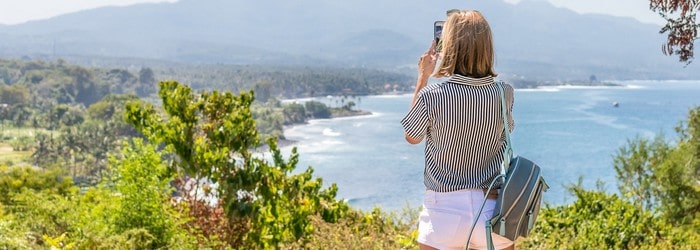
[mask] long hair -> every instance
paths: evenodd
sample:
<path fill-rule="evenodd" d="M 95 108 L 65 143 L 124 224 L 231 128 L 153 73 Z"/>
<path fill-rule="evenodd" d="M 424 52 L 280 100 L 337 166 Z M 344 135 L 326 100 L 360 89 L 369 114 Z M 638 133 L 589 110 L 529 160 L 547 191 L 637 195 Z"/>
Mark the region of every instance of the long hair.
<path fill-rule="evenodd" d="M 475 10 L 462 10 L 462 11 L 451 13 L 446 20 L 443 32 L 442 43 L 442 60 L 433 77 L 445 77 L 457 74 L 475 78 L 479 78 L 489 76 L 498 76 L 494 69 L 495 54 L 491 29 L 488 23 L 481 13 Z"/>

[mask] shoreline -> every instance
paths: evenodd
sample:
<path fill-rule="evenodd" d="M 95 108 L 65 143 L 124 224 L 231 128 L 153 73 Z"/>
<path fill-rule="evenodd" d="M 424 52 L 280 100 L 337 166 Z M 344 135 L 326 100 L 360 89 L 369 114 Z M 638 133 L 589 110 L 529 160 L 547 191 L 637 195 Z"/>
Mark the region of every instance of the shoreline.
<path fill-rule="evenodd" d="M 309 125 L 310 121 L 319 120 L 339 119 L 366 116 L 371 116 L 375 114 L 373 112 L 365 110 L 354 110 L 349 113 L 335 114 L 328 118 L 318 118 L 310 119 L 302 123 L 296 123 L 284 126 L 284 131 L 285 131 L 294 127 L 299 126 Z M 291 146 L 293 146 L 300 142 L 299 140 L 291 140 L 286 138 L 281 138 L 277 137 L 277 147 L 280 149 Z M 269 151 L 269 145 L 263 141 L 263 143 L 254 150 L 260 152 L 265 152 Z"/>

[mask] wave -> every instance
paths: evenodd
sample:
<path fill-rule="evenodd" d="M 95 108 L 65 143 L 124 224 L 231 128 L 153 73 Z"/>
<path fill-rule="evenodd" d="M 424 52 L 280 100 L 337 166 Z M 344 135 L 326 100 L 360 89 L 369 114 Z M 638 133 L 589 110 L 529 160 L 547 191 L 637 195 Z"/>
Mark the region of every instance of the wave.
<path fill-rule="evenodd" d="M 311 101 L 316 101 L 319 99 L 315 97 L 307 97 L 305 98 L 301 98 L 287 99 L 283 99 L 279 101 L 284 104 L 293 103 L 298 103 L 302 104 Z"/>
<path fill-rule="evenodd" d="M 399 98 L 412 97 L 413 95 L 413 93 L 398 93 L 394 94 L 385 94 L 375 95 L 371 95 L 368 97 L 379 98 L 383 98 L 388 99 Z"/>
<path fill-rule="evenodd" d="M 647 87 L 639 85 L 634 85 L 630 84 L 629 85 L 625 85 L 627 88 L 632 89 L 643 89 Z"/>
<path fill-rule="evenodd" d="M 559 92 L 560 90 L 559 88 L 547 87 L 540 87 L 536 88 L 532 88 L 520 89 L 515 89 L 515 91 L 520 92 Z"/>
<path fill-rule="evenodd" d="M 326 136 L 336 137 L 342 135 L 340 132 L 337 132 L 333 130 L 330 128 L 325 128 L 322 132 L 323 135 Z"/>
<path fill-rule="evenodd" d="M 581 85 L 559 85 L 555 86 L 551 86 L 559 89 L 614 89 L 629 88 L 628 85 L 610 86 L 599 86 Z"/>
<path fill-rule="evenodd" d="M 558 92 L 562 90 L 573 89 L 643 89 L 647 87 L 640 85 L 628 84 L 623 85 L 615 86 L 602 86 L 580 85 L 562 85 L 544 86 L 540 86 L 536 88 L 532 88 L 516 89 L 516 91 L 525 92 Z"/>

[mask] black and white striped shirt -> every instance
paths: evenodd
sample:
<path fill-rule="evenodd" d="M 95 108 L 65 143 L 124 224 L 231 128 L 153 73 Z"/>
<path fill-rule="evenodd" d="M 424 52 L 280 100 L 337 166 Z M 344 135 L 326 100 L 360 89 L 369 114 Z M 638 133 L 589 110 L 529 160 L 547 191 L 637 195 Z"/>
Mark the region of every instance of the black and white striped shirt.
<path fill-rule="evenodd" d="M 414 138 L 426 137 L 424 181 L 427 189 L 439 192 L 447 192 L 465 189 L 486 188 L 499 172 L 505 148 L 505 137 L 500 95 L 498 88 L 491 76 L 480 78 L 471 78 L 459 75 L 455 75 L 445 82 L 426 86 L 419 93 L 415 103 L 401 122 L 407 135 Z M 512 86 L 503 83 L 506 100 L 510 130 L 514 128 L 512 113 L 514 94 Z"/>

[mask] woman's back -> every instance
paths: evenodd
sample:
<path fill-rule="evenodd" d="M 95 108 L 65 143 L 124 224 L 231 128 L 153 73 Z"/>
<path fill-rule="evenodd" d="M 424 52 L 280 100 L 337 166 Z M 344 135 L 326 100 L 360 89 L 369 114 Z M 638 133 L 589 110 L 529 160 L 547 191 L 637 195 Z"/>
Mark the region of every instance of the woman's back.
<path fill-rule="evenodd" d="M 426 134 L 426 159 L 425 184 L 428 189 L 440 192 L 448 192 L 462 189 L 485 188 L 498 172 L 504 149 L 503 138 L 503 122 L 499 92 L 491 77 L 473 78 L 456 75 L 445 82 L 425 87 L 420 93 L 416 105 L 426 112 L 413 118 L 409 116 L 403 122 L 407 124 L 417 124 L 410 119 L 427 119 L 425 130 Z M 513 95 L 513 88 L 506 84 L 506 98 L 508 106 L 512 105 Z"/>

